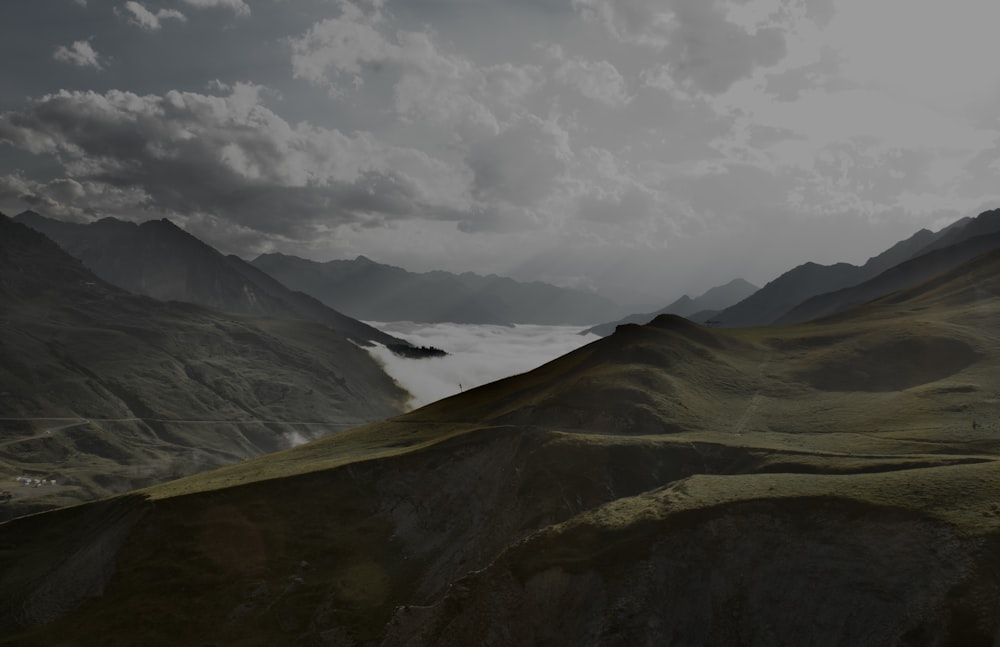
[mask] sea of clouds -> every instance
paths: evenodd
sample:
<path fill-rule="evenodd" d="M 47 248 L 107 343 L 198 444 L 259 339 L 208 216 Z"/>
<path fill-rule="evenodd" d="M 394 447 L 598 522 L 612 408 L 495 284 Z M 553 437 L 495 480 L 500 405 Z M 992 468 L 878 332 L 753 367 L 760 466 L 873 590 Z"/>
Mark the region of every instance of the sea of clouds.
<path fill-rule="evenodd" d="M 381 330 L 419 346 L 432 346 L 446 351 L 448 355 L 440 358 L 408 359 L 397 357 L 380 344 L 367 350 L 385 366 L 386 371 L 414 396 L 410 404 L 415 408 L 442 398 L 506 377 L 528 371 L 599 338 L 594 334 L 580 335 L 582 326 L 517 325 L 513 326 L 457 324 L 450 323 L 368 322 Z"/>

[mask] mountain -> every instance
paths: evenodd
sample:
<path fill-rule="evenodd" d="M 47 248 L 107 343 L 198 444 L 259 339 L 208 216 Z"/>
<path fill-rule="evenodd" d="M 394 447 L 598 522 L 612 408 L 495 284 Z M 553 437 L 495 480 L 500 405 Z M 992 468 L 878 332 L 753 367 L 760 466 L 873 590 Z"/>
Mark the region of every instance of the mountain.
<path fill-rule="evenodd" d="M 441 271 L 414 273 L 397 267 L 377 263 L 363 256 L 350 260 L 340 260 L 321 263 L 283 254 L 265 254 L 253 260 L 252 264 L 290 287 L 308 293 L 330 306 L 364 320 L 377 321 L 449 322 L 480 324 L 535 324 L 568 325 L 589 324 L 607 317 L 607 313 L 620 311 L 621 307 L 606 298 L 587 292 L 559 287 L 540 282 L 525 283 L 494 275 L 484 276 L 472 273 L 455 274 Z"/>
<path fill-rule="evenodd" d="M 1000 232 L 972 237 L 949 247 L 940 248 L 935 245 L 928 252 L 892 267 L 874 278 L 857 285 L 810 298 L 781 316 L 775 323 L 779 325 L 802 322 L 841 312 L 901 289 L 918 284 L 955 267 L 981 254 L 1000 247 Z"/>
<path fill-rule="evenodd" d="M 952 246 L 974 237 L 997 233 L 1000 233 L 1000 208 L 984 212 L 973 218 L 966 218 L 941 231 L 939 236 L 921 249 L 918 253 L 922 254 L 939 249 Z"/>
<path fill-rule="evenodd" d="M 320 322 L 364 345 L 376 342 L 395 348 L 410 346 L 408 342 L 391 336 L 326 306 L 310 296 L 289 289 L 263 272 L 235 256 L 226 256 L 165 219 L 149 221 L 139 224 L 107 218 L 88 224 L 64 222 L 44 217 L 28 210 L 13 219 L 45 234 L 103 279 L 128 291 L 162 300 L 184 301 L 227 312 L 302 319 Z"/>
<path fill-rule="evenodd" d="M 282 449 L 290 445 L 401 412 L 407 395 L 362 348 L 325 326 L 314 322 L 226 314 L 179 302 L 164 302 L 131 294 L 99 278 L 41 234 L 0 214 L 0 479 L 22 474 L 58 479 L 58 485 L 40 489 L 15 487 L 13 500 L 0 505 L 0 518 L 108 495 Z"/>
<path fill-rule="evenodd" d="M 848 288 L 872 279 L 888 269 L 912 258 L 938 248 L 953 245 L 975 236 L 1000 230 L 1000 209 L 996 217 L 987 212 L 974 219 L 964 218 L 935 233 L 924 229 L 907 239 L 899 242 L 860 266 L 844 263 L 821 265 L 811 262 L 800 265 L 785 273 L 742 301 L 724 310 L 715 317 L 722 326 L 731 327 L 767 325 L 777 321 L 799 304 L 815 296 Z"/>
<path fill-rule="evenodd" d="M 694 321 L 703 322 L 713 317 L 720 311 L 745 299 L 758 290 L 756 286 L 742 279 L 735 279 L 726 284 L 712 288 L 700 296 L 693 299 L 686 294 L 658 311 L 641 314 L 633 314 L 617 321 L 598 325 L 582 332 L 606 336 L 614 332 L 617 326 L 629 323 L 642 324 L 648 323 L 661 314 L 672 314 L 689 318 Z"/>
<path fill-rule="evenodd" d="M 57 644 L 158 645 L 322 644 L 327 645 L 735 645 L 990 645 L 1000 629 L 1000 515 L 995 494 L 1000 484 L 1000 403 L 994 393 L 1000 369 L 1000 252 L 991 252 L 922 284 L 819 322 L 771 328 L 711 329 L 665 314 L 645 326 L 631 325 L 530 372 L 468 391 L 391 420 L 367 425 L 285 451 L 104 501 L 13 520 L 0 526 L 0 643 L 28 647 Z"/>

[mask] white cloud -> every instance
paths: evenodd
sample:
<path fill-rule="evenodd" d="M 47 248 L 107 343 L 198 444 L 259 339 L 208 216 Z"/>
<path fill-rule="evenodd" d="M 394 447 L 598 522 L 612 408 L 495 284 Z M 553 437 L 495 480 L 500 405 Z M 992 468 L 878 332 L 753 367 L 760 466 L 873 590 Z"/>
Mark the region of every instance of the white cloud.
<path fill-rule="evenodd" d="M 199 8 L 206 8 L 217 7 L 230 9 L 239 15 L 250 15 L 250 8 L 244 0 L 182 0 L 188 5 Z"/>
<path fill-rule="evenodd" d="M 609 61 L 588 61 L 580 57 L 574 57 L 562 61 L 554 74 L 557 80 L 574 88 L 587 98 L 592 99 L 611 107 L 619 107 L 628 103 L 629 97 L 627 93 L 625 80 L 616 68 Z"/>
<path fill-rule="evenodd" d="M 305 33 L 291 41 L 293 74 L 297 77 L 327 87 L 335 98 L 345 97 L 359 90 L 368 76 L 393 79 L 393 109 L 396 117 L 408 123 L 428 124 L 456 131 L 460 137 L 478 137 L 496 135 L 502 128 L 504 118 L 515 116 L 519 111 L 517 105 L 540 83 L 540 68 L 532 65 L 519 66 L 508 63 L 479 67 L 464 57 L 443 51 L 428 31 L 397 30 L 391 38 L 384 34 L 381 13 L 366 14 L 353 5 L 344 3 L 341 17 L 317 22 Z"/>
<path fill-rule="evenodd" d="M 381 329 L 421 346 L 433 346 L 449 352 L 447 357 L 410 360 L 397 357 L 380 345 L 368 351 L 386 366 L 386 371 L 414 396 L 410 406 L 416 407 L 507 377 L 528 371 L 597 339 L 597 335 L 580 335 L 579 327 L 520 325 L 511 327 L 479 325 L 441 324 L 417 324 L 397 322 L 386 324 L 375 324 Z"/>
<path fill-rule="evenodd" d="M 236 83 L 225 97 L 175 91 L 161 95 L 139 95 L 115 90 L 104 93 L 63 91 L 37 99 L 24 112 L 0 114 L 0 140 L 34 153 L 58 156 L 68 177 L 85 186 L 88 196 L 73 203 L 78 212 L 111 206 L 102 198 L 110 194 L 136 200 L 108 215 L 150 208 L 183 218 L 204 214 L 229 218 L 262 231 L 302 238 L 310 236 L 321 223 L 363 225 L 405 216 L 461 218 L 465 184 L 452 178 L 453 169 L 419 150 L 383 145 L 369 133 L 344 133 L 306 123 L 290 124 L 261 103 L 262 87 Z M 26 188 L 53 200 L 59 199 L 43 184 Z"/>
<path fill-rule="evenodd" d="M 69 46 L 59 46 L 52 55 L 55 60 L 71 64 L 82 67 L 92 67 L 98 70 L 104 69 L 100 59 L 101 58 L 88 41 L 75 41 Z"/>
<path fill-rule="evenodd" d="M 160 29 L 164 20 L 172 19 L 185 22 L 187 18 L 180 12 L 173 9 L 161 9 L 154 13 L 138 2 L 131 0 L 125 3 L 124 8 L 130 15 L 127 16 L 129 21 L 145 29 L 154 31 Z M 120 13 L 116 7 L 116 13 Z"/>

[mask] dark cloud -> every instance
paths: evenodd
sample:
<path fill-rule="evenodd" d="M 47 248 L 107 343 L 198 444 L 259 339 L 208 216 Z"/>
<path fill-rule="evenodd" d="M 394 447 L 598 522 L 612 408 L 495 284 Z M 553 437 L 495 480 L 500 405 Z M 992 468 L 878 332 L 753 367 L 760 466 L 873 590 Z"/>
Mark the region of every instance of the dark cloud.
<path fill-rule="evenodd" d="M 33 101 L 24 111 L 0 115 L 0 140 L 33 152 L 59 158 L 71 179 L 22 187 L 22 194 L 53 202 L 70 197 L 73 210 L 83 214 L 94 208 L 87 202 L 93 197 L 98 206 L 119 215 L 155 210 L 179 215 L 206 214 L 227 218 L 256 230 L 298 238 L 308 237 L 316 225 L 363 224 L 434 212 L 415 182 L 389 167 L 394 156 L 407 154 L 359 135 L 351 137 L 334 130 L 289 124 L 259 102 L 259 87 L 237 85 L 227 97 L 175 92 L 162 96 L 125 93 L 62 92 Z M 123 200 L 112 209 L 105 199 L 110 191 Z M 75 186 L 73 194 L 66 194 L 65 186 Z"/>

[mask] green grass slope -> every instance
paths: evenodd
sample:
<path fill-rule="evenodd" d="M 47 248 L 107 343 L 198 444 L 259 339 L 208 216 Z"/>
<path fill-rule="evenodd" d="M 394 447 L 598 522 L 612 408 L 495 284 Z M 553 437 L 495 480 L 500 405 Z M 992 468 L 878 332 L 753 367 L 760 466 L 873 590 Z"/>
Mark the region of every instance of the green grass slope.
<path fill-rule="evenodd" d="M 487 385 L 412 412 L 281 452 L 147 489 L 139 495 L 16 520 L 0 526 L 0 627 L 7 645 L 151 645 L 531 645 L 711 644 L 716 645 L 989 645 L 1000 626 L 1000 578 L 995 567 L 1000 549 L 1000 401 L 995 386 L 1000 369 L 1000 254 L 993 253 L 915 288 L 822 321 L 787 327 L 710 330 L 668 315 L 646 326 L 630 326 L 529 373 Z M 92 567 L 74 575 L 84 555 Z M 44 603 L 58 589 L 58 604 Z"/>

